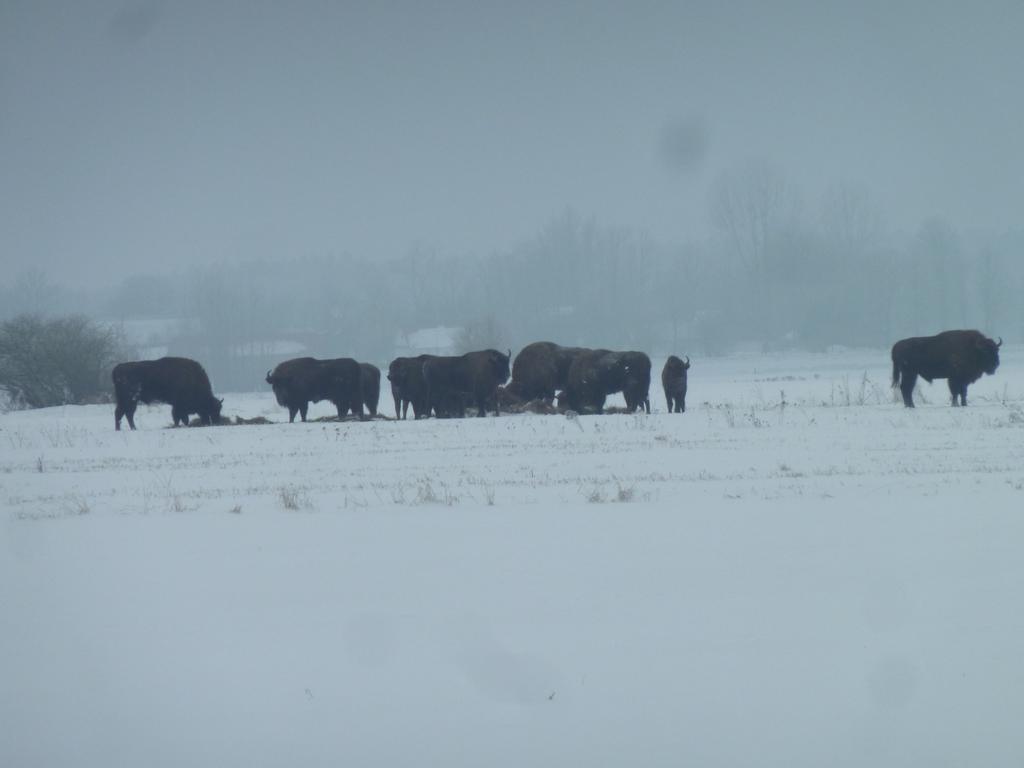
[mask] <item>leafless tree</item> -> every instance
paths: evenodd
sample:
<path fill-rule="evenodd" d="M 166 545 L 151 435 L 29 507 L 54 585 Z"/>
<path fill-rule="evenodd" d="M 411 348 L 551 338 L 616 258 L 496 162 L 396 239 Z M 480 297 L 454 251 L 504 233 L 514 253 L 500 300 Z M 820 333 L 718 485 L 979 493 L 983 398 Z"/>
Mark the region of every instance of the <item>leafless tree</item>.
<path fill-rule="evenodd" d="M 40 315 L 24 314 L 0 323 L 0 386 L 15 406 L 34 408 L 73 403 L 95 402 L 105 398 L 110 389 L 109 371 L 123 350 L 117 332 L 80 315 L 46 319 Z"/>

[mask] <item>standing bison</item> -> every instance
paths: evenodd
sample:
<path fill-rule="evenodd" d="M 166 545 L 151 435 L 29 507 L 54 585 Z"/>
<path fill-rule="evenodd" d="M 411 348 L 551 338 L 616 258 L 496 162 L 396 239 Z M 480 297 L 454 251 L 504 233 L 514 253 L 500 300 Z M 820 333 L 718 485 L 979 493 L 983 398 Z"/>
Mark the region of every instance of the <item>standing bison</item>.
<path fill-rule="evenodd" d="M 209 379 L 203 367 L 195 360 L 176 357 L 166 357 L 156 360 L 120 363 L 113 368 L 112 377 L 116 397 L 115 418 L 115 430 L 119 430 L 122 416 L 126 417 L 130 428 L 135 431 L 134 415 L 139 401 L 145 403 L 162 402 L 171 405 L 174 425 L 188 425 L 190 413 L 198 414 L 203 423 L 209 425 L 219 422 L 223 400 L 214 397 Z"/>
<path fill-rule="evenodd" d="M 475 404 L 480 417 L 485 416 L 488 407 L 493 404 L 496 414 L 501 414 L 497 396 L 497 387 L 508 380 L 510 374 L 509 365 L 511 355 L 490 349 L 468 353 L 457 357 L 436 357 L 423 362 L 423 374 L 427 387 L 428 403 L 437 415 L 463 416 L 467 402 Z"/>
<path fill-rule="evenodd" d="M 506 389 L 509 394 L 523 401 L 530 401 L 540 399 L 550 403 L 554 400 L 556 392 L 565 389 L 568 383 L 568 372 L 574 358 L 578 355 L 591 350 L 575 347 L 564 347 L 551 342 L 541 341 L 526 345 L 516 357 L 511 370 L 512 381 Z"/>
<path fill-rule="evenodd" d="M 975 330 L 952 330 L 928 337 L 915 337 L 899 340 L 892 348 L 893 376 L 892 387 L 899 386 L 906 407 L 914 407 L 912 396 L 917 377 L 920 376 L 930 383 L 934 379 L 947 379 L 953 406 L 966 406 L 966 393 L 968 385 L 976 381 L 984 374 L 993 375 L 999 364 L 999 349 L 1003 340 L 994 341 Z"/>
<path fill-rule="evenodd" d="M 302 421 L 306 421 L 309 402 L 329 401 L 334 404 L 340 417 L 351 411 L 364 419 L 363 405 L 362 376 L 359 363 L 350 358 L 320 360 L 310 357 L 289 360 L 281 363 L 267 374 L 266 381 L 272 386 L 278 404 L 289 409 L 289 421 L 293 423 L 296 413 L 300 414 Z"/>
<path fill-rule="evenodd" d="M 380 391 L 380 370 L 374 365 L 367 363 L 359 363 L 360 375 L 360 394 L 362 405 L 371 417 L 376 417 Z M 350 412 L 355 413 L 350 403 L 343 411 L 339 407 L 339 417 L 346 415 Z"/>
<path fill-rule="evenodd" d="M 369 412 L 371 416 L 376 416 L 379 401 L 380 389 L 380 370 L 374 365 L 367 363 L 360 363 L 360 382 L 362 401 L 363 405 Z"/>
<path fill-rule="evenodd" d="M 650 414 L 650 404 L 649 395 L 651 376 L 651 360 L 646 353 L 634 351 L 616 353 L 622 364 L 622 371 L 621 390 L 626 403 L 627 410 L 631 412 L 639 410 Z"/>
<path fill-rule="evenodd" d="M 672 354 L 667 360 L 662 370 L 661 379 L 669 413 L 684 413 L 686 409 L 685 405 L 688 371 L 690 364 L 689 357 L 684 361 Z"/>
<path fill-rule="evenodd" d="M 430 355 L 421 355 L 417 357 L 398 357 L 390 363 L 387 377 L 390 382 L 394 401 L 396 419 L 407 419 L 408 408 L 412 406 L 415 419 L 429 416 L 427 386 L 423 374 L 423 364 L 436 356 Z"/>
<path fill-rule="evenodd" d="M 575 356 L 569 368 L 567 385 L 560 400 L 571 409 L 580 412 L 592 411 L 602 414 L 607 395 L 622 391 L 628 410 L 633 411 L 639 408 L 649 413 L 650 358 L 643 352 L 616 352 L 599 349 L 585 351 Z"/>

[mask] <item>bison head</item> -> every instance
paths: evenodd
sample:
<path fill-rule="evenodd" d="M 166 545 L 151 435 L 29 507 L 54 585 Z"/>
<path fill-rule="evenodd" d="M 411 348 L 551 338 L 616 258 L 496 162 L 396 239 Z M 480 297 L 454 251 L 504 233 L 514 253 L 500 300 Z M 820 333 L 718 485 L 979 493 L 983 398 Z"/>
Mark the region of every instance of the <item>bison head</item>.
<path fill-rule="evenodd" d="M 403 360 L 395 360 L 390 363 L 386 378 L 395 385 L 402 386 L 407 378 L 407 363 Z"/>
<path fill-rule="evenodd" d="M 1002 343 L 1001 336 L 997 342 L 985 337 L 980 337 L 976 343 L 976 349 L 978 353 L 978 360 L 981 367 L 984 372 L 990 375 L 994 374 L 999 365 L 999 349 Z"/>
<path fill-rule="evenodd" d="M 213 398 L 213 402 L 210 409 L 211 420 L 214 425 L 221 423 L 221 412 L 223 403 L 223 399 Z"/>
<path fill-rule="evenodd" d="M 510 357 L 511 359 L 510 349 L 508 354 L 503 354 L 496 350 L 490 350 L 490 356 L 489 365 L 491 372 L 499 384 L 507 381 L 510 376 Z"/>

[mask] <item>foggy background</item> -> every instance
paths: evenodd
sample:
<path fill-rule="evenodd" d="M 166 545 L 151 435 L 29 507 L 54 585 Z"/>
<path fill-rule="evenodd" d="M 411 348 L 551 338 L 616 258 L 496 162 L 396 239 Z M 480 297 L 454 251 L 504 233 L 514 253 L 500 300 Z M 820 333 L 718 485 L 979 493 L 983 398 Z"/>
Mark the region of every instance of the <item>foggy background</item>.
<path fill-rule="evenodd" d="M 184 354 L 203 361 L 217 390 L 258 388 L 274 362 L 303 354 L 356 357 L 384 366 L 396 353 L 518 347 L 533 340 L 683 354 L 721 354 L 745 346 L 820 350 L 835 344 L 885 347 L 898 337 L 971 326 L 1012 341 L 1023 333 L 1024 239 L 1019 202 L 1024 199 L 1022 3 L 607 3 L 55 2 L 0 0 L 0 320 L 26 312 L 85 315 L 119 328 L 134 355 Z"/>

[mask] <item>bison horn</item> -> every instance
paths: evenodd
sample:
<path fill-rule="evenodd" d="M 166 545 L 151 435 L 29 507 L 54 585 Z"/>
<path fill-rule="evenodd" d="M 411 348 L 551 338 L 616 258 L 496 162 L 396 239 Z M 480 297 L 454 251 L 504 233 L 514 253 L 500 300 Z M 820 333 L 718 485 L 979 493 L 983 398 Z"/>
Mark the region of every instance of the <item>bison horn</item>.
<path fill-rule="evenodd" d="M 1003 341 L 1000 336 L 996 344 L 997 348 L 1001 347 Z"/>
<path fill-rule="evenodd" d="M 686 356 L 684 363 L 684 367 L 686 368 L 690 367 L 690 361 L 688 356 Z"/>
<path fill-rule="evenodd" d="M 269 369 L 266 376 L 266 379 L 267 383 L 271 383 L 271 372 Z"/>

